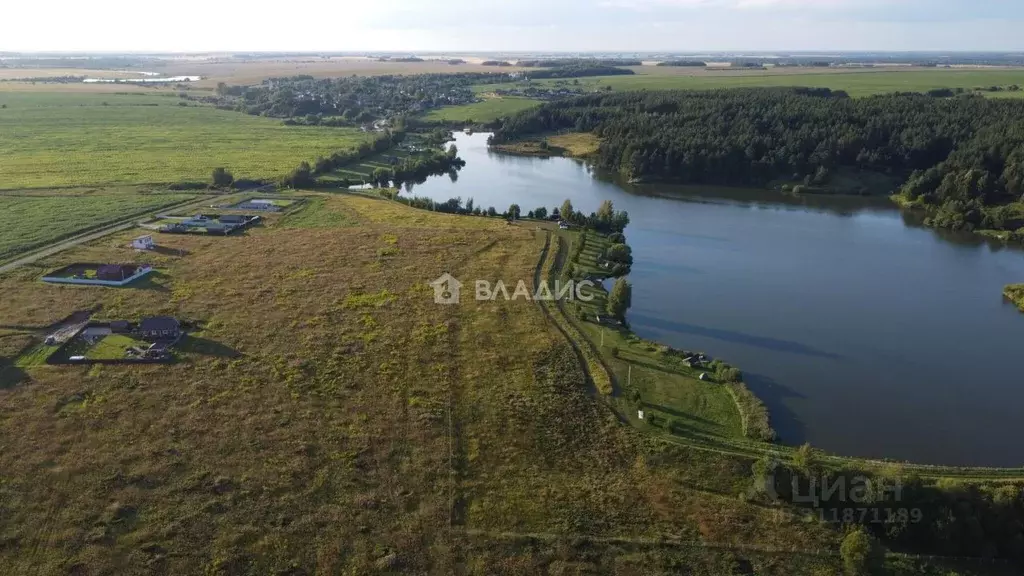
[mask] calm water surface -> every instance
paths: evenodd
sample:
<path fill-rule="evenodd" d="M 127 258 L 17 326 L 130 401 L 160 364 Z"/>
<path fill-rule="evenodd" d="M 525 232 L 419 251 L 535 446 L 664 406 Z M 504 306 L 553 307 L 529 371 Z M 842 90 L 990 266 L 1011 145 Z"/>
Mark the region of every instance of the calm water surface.
<path fill-rule="evenodd" d="M 576 208 L 591 213 L 606 198 L 631 216 L 626 238 L 634 250 L 632 327 L 639 335 L 725 359 L 743 369 L 751 389 L 767 403 L 783 442 L 804 443 L 843 454 L 958 465 L 1024 466 L 1024 364 L 1024 316 L 1000 296 L 1004 284 L 1024 281 L 1024 252 L 1002 248 L 970 235 L 941 234 L 911 223 L 885 200 L 811 198 L 804 200 L 755 191 L 720 191 L 661 186 L 624 186 L 595 177 L 588 168 L 576 160 L 525 158 L 488 152 L 485 134 L 457 135 L 457 145 L 467 164 L 455 182 L 444 176 L 415 187 L 411 193 L 443 200 L 457 196 L 503 211 L 514 201 L 525 211 L 541 206 L 553 208 L 569 197 Z"/>

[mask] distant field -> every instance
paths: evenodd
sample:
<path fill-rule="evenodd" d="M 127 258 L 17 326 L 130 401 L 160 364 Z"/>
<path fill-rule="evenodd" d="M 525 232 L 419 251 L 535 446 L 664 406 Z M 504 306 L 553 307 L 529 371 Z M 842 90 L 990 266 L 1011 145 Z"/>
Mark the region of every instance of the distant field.
<path fill-rule="evenodd" d="M 224 166 L 238 177 L 263 178 L 279 177 L 305 160 L 356 146 L 367 137 L 356 129 L 282 125 L 280 120 L 245 115 L 204 106 L 180 106 L 175 93 L 149 93 L 133 87 L 122 87 L 122 94 L 43 92 L 0 92 L 0 157 L 4 158 L 0 178 L 0 189 L 142 183 L 165 183 L 186 180 L 207 180 L 213 167 Z"/>
<path fill-rule="evenodd" d="M 446 107 L 434 110 L 428 113 L 424 118 L 429 121 L 464 122 L 489 122 L 501 117 L 507 116 L 523 110 L 531 108 L 540 104 L 540 100 L 512 97 L 497 97 L 487 99 L 481 102 L 466 105 Z"/>
<path fill-rule="evenodd" d="M 81 232 L 123 219 L 137 213 L 181 202 L 194 197 L 188 194 L 145 194 L 125 192 L 100 193 L 96 194 L 60 196 L 20 196 L 0 195 L 0 213 L 5 218 L 0 230 L 0 262 L 17 254 Z"/>
<path fill-rule="evenodd" d="M 616 90 L 665 89 L 703 89 L 749 87 L 783 87 L 792 86 L 828 88 L 847 91 L 851 96 L 860 97 L 883 93 L 902 91 L 925 91 L 938 88 L 966 88 L 1018 85 L 1024 86 L 1024 70 L 1018 69 L 965 70 L 935 69 L 923 69 L 866 71 L 832 70 L 800 71 L 786 69 L 746 72 L 681 71 L 677 69 L 643 67 L 634 69 L 638 74 L 631 76 L 613 76 L 558 80 L 551 79 L 538 81 L 534 84 L 552 86 L 560 82 L 590 90 L 596 90 L 609 86 Z M 474 88 L 479 92 L 487 92 L 503 86 L 499 85 L 481 85 Z M 1024 98 L 1024 92 L 1004 92 L 995 94 L 1005 97 L 1015 95 Z"/>
<path fill-rule="evenodd" d="M 200 87 L 215 87 L 218 81 L 223 81 L 232 84 L 258 84 L 268 78 L 299 75 L 308 75 L 327 78 L 357 75 L 367 76 L 395 74 L 457 73 L 480 72 L 507 72 L 519 69 L 514 67 L 503 67 L 483 66 L 477 62 L 468 61 L 464 64 L 450 65 L 445 60 L 429 59 L 422 62 L 382 62 L 372 58 L 348 57 L 319 58 L 315 57 L 298 57 L 277 59 L 243 60 L 237 58 L 202 61 L 181 61 L 169 62 L 166 67 L 153 69 L 169 76 L 182 75 L 200 75 L 204 78 L 196 84 Z"/>

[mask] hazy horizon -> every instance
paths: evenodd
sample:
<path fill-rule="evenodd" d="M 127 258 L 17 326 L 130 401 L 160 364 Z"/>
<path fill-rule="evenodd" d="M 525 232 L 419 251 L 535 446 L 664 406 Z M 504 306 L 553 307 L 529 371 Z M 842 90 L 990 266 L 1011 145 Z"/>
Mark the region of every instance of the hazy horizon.
<path fill-rule="evenodd" d="M 311 0 L 292 15 L 259 10 L 257 6 L 232 0 L 217 3 L 181 0 L 155 18 L 127 0 L 96 0 L 90 3 L 58 0 L 43 7 L 21 3 L 6 8 L 9 26 L 0 40 L 2 52 L 54 52 L 185 53 L 208 52 L 593 52 L 1024 52 L 1024 41 L 1017 32 L 1024 23 L 1024 4 L 1007 0 L 981 2 L 957 0 L 521 0 L 515 2 L 456 0 L 440 5 L 414 0 L 385 0 L 371 4 Z"/>

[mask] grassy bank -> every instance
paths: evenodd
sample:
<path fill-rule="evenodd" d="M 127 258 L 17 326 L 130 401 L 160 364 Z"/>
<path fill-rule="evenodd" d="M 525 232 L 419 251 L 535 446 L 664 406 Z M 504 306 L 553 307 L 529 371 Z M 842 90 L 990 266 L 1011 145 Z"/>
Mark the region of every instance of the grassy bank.
<path fill-rule="evenodd" d="M 1016 284 L 1014 285 L 1008 285 L 1004 290 L 1004 295 L 1013 302 L 1024 312 L 1024 284 Z"/>
<path fill-rule="evenodd" d="M 580 158 L 585 158 L 596 153 L 600 142 L 595 134 L 574 132 L 570 133 L 547 135 L 520 141 L 501 144 L 491 147 L 496 150 L 508 153 L 533 156 L 566 156 Z"/>

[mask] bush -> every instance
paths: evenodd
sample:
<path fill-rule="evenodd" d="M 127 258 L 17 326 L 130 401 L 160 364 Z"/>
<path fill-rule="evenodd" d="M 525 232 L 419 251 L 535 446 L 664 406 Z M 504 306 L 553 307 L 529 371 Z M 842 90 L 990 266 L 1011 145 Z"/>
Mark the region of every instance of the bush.
<path fill-rule="evenodd" d="M 842 541 L 840 550 L 845 571 L 848 576 L 869 576 L 875 574 L 879 574 L 884 562 L 884 554 L 873 538 L 861 527 L 857 527 L 849 531 Z"/>
<path fill-rule="evenodd" d="M 168 186 L 168 189 L 176 191 L 181 190 L 197 190 L 204 189 L 208 188 L 208 184 L 201 182 L 183 181 L 181 182 L 174 183 Z"/>

